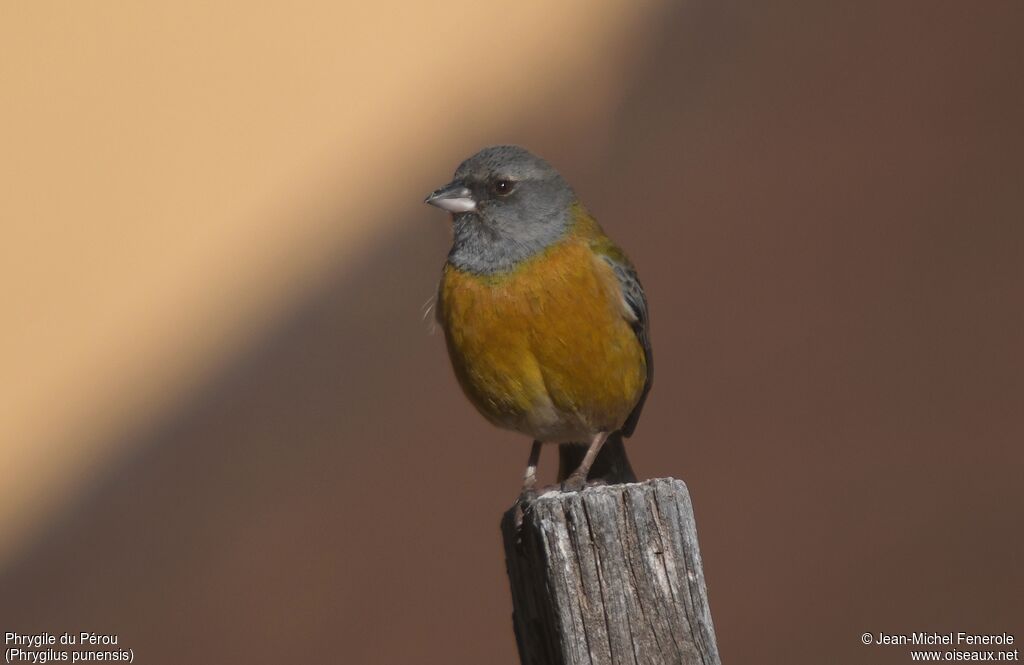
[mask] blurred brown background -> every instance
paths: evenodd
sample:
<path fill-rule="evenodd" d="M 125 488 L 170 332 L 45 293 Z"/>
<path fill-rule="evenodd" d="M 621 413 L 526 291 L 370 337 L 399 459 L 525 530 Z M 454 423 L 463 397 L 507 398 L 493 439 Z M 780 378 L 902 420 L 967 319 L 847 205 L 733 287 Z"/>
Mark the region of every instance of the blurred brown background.
<path fill-rule="evenodd" d="M 637 263 L 650 298 L 659 377 L 630 450 L 639 474 L 686 479 L 693 494 L 720 649 L 727 663 L 909 662 L 907 648 L 861 646 L 863 631 L 1007 631 L 1024 640 L 1024 447 L 1023 5 L 1015 2 L 943 3 L 569 2 L 485 6 L 454 0 L 436 6 L 181 2 L 163 7 L 85 3 L 6 5 L 0 10 L 0 197 L 4 380 L 0 386 L 0 631 L 115 632 L 141 662 L 516 663 L 497 522 L 518 488 L 528 442 L 488 426 L 460 395 L 439 336 L 421 318 L 448 246 L 447 220 L 419 202 L 465 157 L 488 143 L 519 142 L 551 159 Z"/>

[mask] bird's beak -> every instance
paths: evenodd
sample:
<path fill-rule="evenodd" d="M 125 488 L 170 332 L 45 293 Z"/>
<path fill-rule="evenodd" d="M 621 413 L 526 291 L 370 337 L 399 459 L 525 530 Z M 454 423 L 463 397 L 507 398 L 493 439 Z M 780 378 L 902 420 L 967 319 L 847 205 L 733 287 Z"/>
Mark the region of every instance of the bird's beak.
<path fill-rule="evenodd" d="M 425 199 L 425 203 L 432 205 L 452 213 L 463 213 L 472 211 L 476 209 L 476 201 L 472 196 L 472 192 L 459 181 L 457 180 L 435 191 Z"/>

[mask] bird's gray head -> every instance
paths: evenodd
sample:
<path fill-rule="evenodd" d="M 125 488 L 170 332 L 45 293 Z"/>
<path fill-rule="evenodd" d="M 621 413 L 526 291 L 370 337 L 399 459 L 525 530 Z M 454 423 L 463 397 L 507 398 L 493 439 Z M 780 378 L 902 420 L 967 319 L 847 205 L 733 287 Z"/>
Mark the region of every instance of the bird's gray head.
<path fill-rule="evenodd" d="M 564 237 L 571 224 L 571 206 L 575 199 L 573 191 L 559 173 L 544 160 L 517 146 L 496 146 L 485 148 L 462 163 L 455 172 L 454 180 L 427 197 L 426 202 L 453 213 L 454 241 L 448 260 L 458 268 L 479 274 L 503 273 Z"/>

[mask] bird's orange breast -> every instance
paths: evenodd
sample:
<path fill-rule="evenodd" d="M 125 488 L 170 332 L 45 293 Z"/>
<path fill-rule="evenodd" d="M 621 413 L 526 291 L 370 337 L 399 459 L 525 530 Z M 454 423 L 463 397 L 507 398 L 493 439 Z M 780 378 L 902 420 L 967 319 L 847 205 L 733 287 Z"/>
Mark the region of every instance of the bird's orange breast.
<path fill-rule="evenodd" d="M 620 288 L 612 269 L 594 253 L 587 239 L 573 234 L 505 274 L 477 276 L 446 264 L 439 291 L 439 314 L 453 366 L 463 390 L 482 414 L 495 424 L 546 441 L 583 441 L 598 431 L 619 429 L 641 396 L 646 376 L 644 352 L 624 314 Z"/>

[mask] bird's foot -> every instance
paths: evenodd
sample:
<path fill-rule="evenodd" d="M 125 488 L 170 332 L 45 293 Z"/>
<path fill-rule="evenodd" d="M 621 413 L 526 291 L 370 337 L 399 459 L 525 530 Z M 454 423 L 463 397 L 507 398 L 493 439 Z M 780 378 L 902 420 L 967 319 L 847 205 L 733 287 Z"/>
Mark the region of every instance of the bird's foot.
<path fill-rule="evenodd" d="M 561 483 L 558 489 L 563 492 L 577 492 L 589 487 L 597 487 L 610 485 L 608 481 L 600 478 L 588 480 L 581 476 L 576 476 L 576 474 L 572 474 Z"/>
<path fill-rule="evenodd" d="M 523 520 L 526 514 L 530 509 L 533 502 L 537 499 L 538 493 L 537 493 L 535 477 L 532 482 L 528 481 L 523 484 L 521 491 L 514 503 L 513 508 L 516 512 L 515 523 L 517 527 L 521 526 Z"/>
<path fill-rule="evenodd" d="M 561 491 L 566 492 L 577 492 L 583 489 L 586 485 L 586 475 L 581 473 L 573 472 L 561 483 Z"/>
<path fill-rule="evenodd" d="M 536 500 L 538 496 L 538 492 L 535 485 L 524 486 L 524 485 L 516 501 L 516 505 L 521 506 L 528 506 Z"/>
<path fill-rule="evenodd" d="M 548 485 L 538 488 L 534 485 L 524 486 L 514 503 L 514 507 L 528 507 L 540 497 L 552 492 L 564 491 L 564 483 Z"/>

